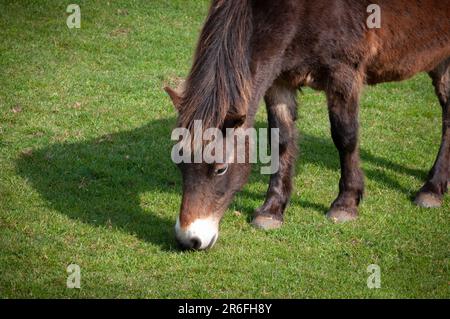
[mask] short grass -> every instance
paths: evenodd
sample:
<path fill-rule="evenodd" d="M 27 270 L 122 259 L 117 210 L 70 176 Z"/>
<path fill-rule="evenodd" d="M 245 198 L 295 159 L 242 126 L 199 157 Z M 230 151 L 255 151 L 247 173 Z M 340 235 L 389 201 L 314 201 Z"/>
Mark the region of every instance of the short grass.
<path fill-rule="evenodd" d="M 403 83 L 386 84 L 365 90 L 361 113 L 361 149 L 367 188 L 359 221 L 343 225 L 333 225 L 323 216 L 337 192 L 339 170 L 337 153 L 331 141 L 324 95 L 307 89 L 299 97 L 300 109 L 301 155 L 296 168 L 295 191 L 282 229 L 270 232 L 257 231 L 248 224 L 252 211 L 263 202 L 267 179 L 255 171 L 249 183 L 234 201 L 223 220 L 219 242 L 210 252 L 178 252 L 173 237 L 173 226 L 180 203 L 180 176 L 170 159 L 170 133 L 177 115 L 161 88 L 187 75 L 198 34 L 207 9 L 207 1 L 162 0 L 140 1 L 79 1 L 82 17 L 81 29 L 68 29 L 66 25 L 66 3 L 59 1 L 4 1 L 0 5 L 0 297 L 136 297 L 140 298 L 199 297 L 353 298 L 362 297 L 449 297 L 450 199 L 447 194 L 443 208 L 430 210 L 415 207 L 410 199 L 420 187 L 436 155 L 440 138 L 441 111 L 428 77 L 423 74 Z M 81 289 L 66 289 L 67 267 L 71 262 L 81 266 Z M 381 289 L 368 289 L 366 284 L 369 264 L 378 264 L 381 270 Z M 265 112 L 261 110 L 258 124 L 264 126 Z"/>

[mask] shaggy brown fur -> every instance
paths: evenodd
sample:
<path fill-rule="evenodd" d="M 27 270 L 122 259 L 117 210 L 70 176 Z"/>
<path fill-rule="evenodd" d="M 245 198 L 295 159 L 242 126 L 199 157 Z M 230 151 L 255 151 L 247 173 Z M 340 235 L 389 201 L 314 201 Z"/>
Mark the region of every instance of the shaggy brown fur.
<path fill-rule="evenodd" d="M 203 127 L 219 127 L 223 124 L 228 113 L 243 116 L 247 113 L 251 84 L 251 76 L 249 64 L 250 58 L 249 52 L 250 38 L 252 33 L 251 8 L 246 1 L 214 1 L 211 7 L 198 44 L 192 68 L 186 83 L 184 94 L 181 103 L 183 110 L 180 114 L 179 121 L 179 127 L 192 128 L 194 120 L 203 120 Z"/>
<path fill-rule="evenodd" d="M 432 78 L 443 110 L 443 131 L 440 151 L 427 181 L 416 198 L 417 204 L 428 207 L 440 205 L 447 188 L 450 166 L 450 0 L 377 0 L 381 9 L 381 29 L 368 29 L 366 22 L 369 15 L 367 9 L 373 0 L 278 0 L 237 0 L 217 1 L 213 2 L 200 38 L 192 69 L 179 106 L 179 125 L 189 127 L 194 119 L 201 119 L 206 126 L 222 127 L 227 119 L 237 115 L 245 119 L 243 126 L 253 126 L 259 101 L 265 96 L 268 111 L 270 127 L 278 127 L 280 131 L 280 170 L 272 176 L 264 205 L 257 210 L 257 215 L 281 222 L 290 196 L 296 145 L 295 121 L 296 117 L 295 90 L 304 85 L 324 91 L 327 97 L 332 138 L 339 152 L 341 171 L 338 195 L 327 215 L 335 221 L 351 220 L 358 215 L 357 207 L 364 191 L 363 174 L 359 166 L 358 133 L 359 97 L 364 84 L 404 80 L 420 72 L 428 72 Z M 250 164 L 230 164 L 227 174 L 216 177 L 214 168 L 207 164 L 181 165 L 184 186 L 183 203 L 180 217 L 182 228 L 201 216 L 215 216 L 219 219 L 231 200 L 234 193 L 242 187 L 250 171 Z"/>

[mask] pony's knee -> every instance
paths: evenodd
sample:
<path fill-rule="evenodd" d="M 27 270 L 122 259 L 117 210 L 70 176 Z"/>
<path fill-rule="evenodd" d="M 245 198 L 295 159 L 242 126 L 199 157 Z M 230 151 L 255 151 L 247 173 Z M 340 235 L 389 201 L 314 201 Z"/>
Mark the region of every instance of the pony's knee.
<path fill-rule="evenodd" d="M 281 125 L 286 125 L 284 126 L 292 125 L 292 122 L 296 121 L 297 117 L 297 113 L 296 92 L 295 88 L 292 88 L 285 85 L 275 83 L 271 88 L 266 92 L 265 97 L 266 106 L 270 117 L 276 120 Z"/>
<path fill-rule="evenodd" d="M 295 124 L 297 117 L 297 107 L 295 90 L 281 85 L 274 85 L 266 92 L 265 99 L 268 115 L 268 120 L 270 128 L 279 128 L 279 144 L 283 147 L 289 147 L 290 144 L 294 144 L 297 136 Z"/>

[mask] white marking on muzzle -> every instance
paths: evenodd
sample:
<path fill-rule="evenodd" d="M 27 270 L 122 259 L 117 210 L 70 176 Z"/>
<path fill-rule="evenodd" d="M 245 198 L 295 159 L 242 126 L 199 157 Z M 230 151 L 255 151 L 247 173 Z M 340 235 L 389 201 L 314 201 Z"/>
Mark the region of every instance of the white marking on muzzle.
<path fill-rule="evenodd" d="M 183 246 L 196 249 L 203 250 L 212 247 L 215 243 L 218 237 L 218 221 L 212 218 L 198 219 L 193 222 L 186 228 L 181 228 L 179 218 L 177 218 L 175 228 L 176 236 Z M 198 247 L 195 247 L 195 243 L 196 239 L 200 241 Z"/>

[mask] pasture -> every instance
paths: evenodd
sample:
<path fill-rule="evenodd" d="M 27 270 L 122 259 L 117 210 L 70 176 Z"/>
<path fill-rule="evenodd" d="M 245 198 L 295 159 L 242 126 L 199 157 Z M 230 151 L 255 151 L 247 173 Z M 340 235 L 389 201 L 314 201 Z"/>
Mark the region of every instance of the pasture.
<path fill-rule="evenodd" d="M 162 87 L 172 85 L 187 75 L 199 32 L 208 7 L 208 1 L 159 0 L 143 1 L 77 1 L 81 9 L 81 29 L 69 29 L 66 24 L 66 3 L 54 0 L 0 1 L 0 297 L 129 298 L 229 298 L 233 297 L 286 298 L 449 298 L 450 196 L 446 196 L 443 207 L 429 210 L 414 206 L 412 198 L 423 182 L 438 150 L 441 130 L 441 110 L 429 77 L 423 74 L 402 83 L 389 83 L 365 89 L 360 113 L 362 166 L 365 173 L 366 190 L 358 221 L 346 224 L 332 224 L 324 215 L 338 191 L 339 167 L 338 154 L 331 140 L 324 94 L 305 89 L 299 96 L 300 155 L 296 166 L 295 187 L 282 229 L 267 232 L 256 230 L 249 223 L 253 212 L 264 200 L 268 177 L 260 175 L 256 165 L 248 185 L 236 197 L 222 221 L 219 240 L 212 250 L 203 253 L 177 250 L 173 230 L 181 198 L 181 178 L 170 158 L 171 146 L 170 136 L 177 114 Z M 81 289 L 68 289 L 66 269 L 71 263 L 81 266 Z M 381 270 L 381 289 L 369 289 L 367 266 L 377 264 Z M 266 126 L 266 112 L 261 106 L 258 116 L 258 127 Z"/>

